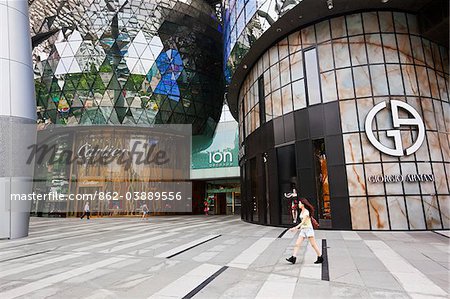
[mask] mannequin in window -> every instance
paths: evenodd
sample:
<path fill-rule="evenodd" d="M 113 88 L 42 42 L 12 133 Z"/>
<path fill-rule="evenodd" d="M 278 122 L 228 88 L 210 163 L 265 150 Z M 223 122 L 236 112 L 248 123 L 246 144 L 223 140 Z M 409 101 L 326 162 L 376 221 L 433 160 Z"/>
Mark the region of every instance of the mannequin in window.
<path fill-rule="evenodd" d="M 298 209 L 299 205 L 297 193 L 295 186 L 295 184 L 291 183 L 292 192 L 288 193 L 284 193 L 284 195 L 286 198 L 291 200 L 291 210 L 293 221 L 293 223 L 296 223 L 298 218 Z"/>

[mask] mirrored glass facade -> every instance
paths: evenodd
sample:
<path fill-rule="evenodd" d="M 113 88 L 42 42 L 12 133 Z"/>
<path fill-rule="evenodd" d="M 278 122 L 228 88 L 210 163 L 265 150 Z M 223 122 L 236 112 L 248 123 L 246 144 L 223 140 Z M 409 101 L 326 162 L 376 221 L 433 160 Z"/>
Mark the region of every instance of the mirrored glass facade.
<path fill-rule="evenodd" d="M 31 28 L 34 48 L 33 52 L 38 116 L 41 121 L 63 124 L 133 124 L 182 123 L 193 124 L 193 134 L 212 136 L 220 116 L 223 100 L 222 52 L 221 28 L 213 8 L 202 0 L 164 1 L 121 0 L 117 1 L 89 0 L 83 1 L 61 0 L 35 0 L 30 3 Z"/>
<path fill-rule="evenodd" d="M 265 31 L 284 14 L 303 0 L 223 0 L 224 9 L 224 67 L 225 77 L 228 83 L 230 81 L 235 69 L 255 41 L 262 36 Z"/>

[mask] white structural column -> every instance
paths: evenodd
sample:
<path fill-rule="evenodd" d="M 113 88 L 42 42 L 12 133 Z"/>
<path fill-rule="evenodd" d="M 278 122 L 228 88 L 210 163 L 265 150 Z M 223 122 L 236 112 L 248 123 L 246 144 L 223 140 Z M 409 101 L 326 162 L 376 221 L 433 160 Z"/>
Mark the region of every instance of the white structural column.
<path fill-rule="evenodd" d="M 31 43 L 28 12 L 28 2 L 24 0 L 0 0 L 0 238 L 16 238 L 28 236 L 29 212 L 30 202 L 11 202 L 11 193 L 30 194 L 32 186 L 32 165 L 24 166 L 27 159 L 27 151 L 26 146 L 34 143 L 36 132 L 33 128 L 36 117 L 36 108 L 31 51 Z"/>

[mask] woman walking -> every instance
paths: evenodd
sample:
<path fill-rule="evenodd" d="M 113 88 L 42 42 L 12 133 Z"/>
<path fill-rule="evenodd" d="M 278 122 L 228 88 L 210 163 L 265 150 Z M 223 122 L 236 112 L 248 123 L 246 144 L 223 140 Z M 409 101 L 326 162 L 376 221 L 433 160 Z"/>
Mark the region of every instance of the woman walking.
<path fill-rule="evenodd" d="M 292 257 L 285 259 L 293 264 L 297 263 L 296 262 L 297 254 L 300 249 L 302 243 L 305 238 L 308 238 L 309 242 L 315 251 L 317 255 L 317 260 L 313 263 L 318 264 L 323 262 L 323 258 L 320 252 L 315 239 L 313 226 L 312 223 L 312 215 L 314 215 L 314 209 L 307 199 L 301 198 L 299 201 L 299 206 L 301 210 L 300 215 L 301 222 L 296 226 L 290 229 L 290 231 L 294 231 L 300 229 L 300 232 L 294 248 L 293 252 Z"/>

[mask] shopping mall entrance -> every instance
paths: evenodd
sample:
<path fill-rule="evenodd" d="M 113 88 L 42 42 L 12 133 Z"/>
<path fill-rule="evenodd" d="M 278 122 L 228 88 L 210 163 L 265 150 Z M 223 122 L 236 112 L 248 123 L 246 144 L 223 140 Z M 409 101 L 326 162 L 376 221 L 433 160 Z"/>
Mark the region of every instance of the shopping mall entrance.
<path fill-rule="evenodd" d="M 223 179 L 208 181 L 193 181 L 193 214 L 203 214 L 207 213 L 209 215 L 241 215 L 241 200 L 240 183 L 238 178 L 234 179 Z"/>

